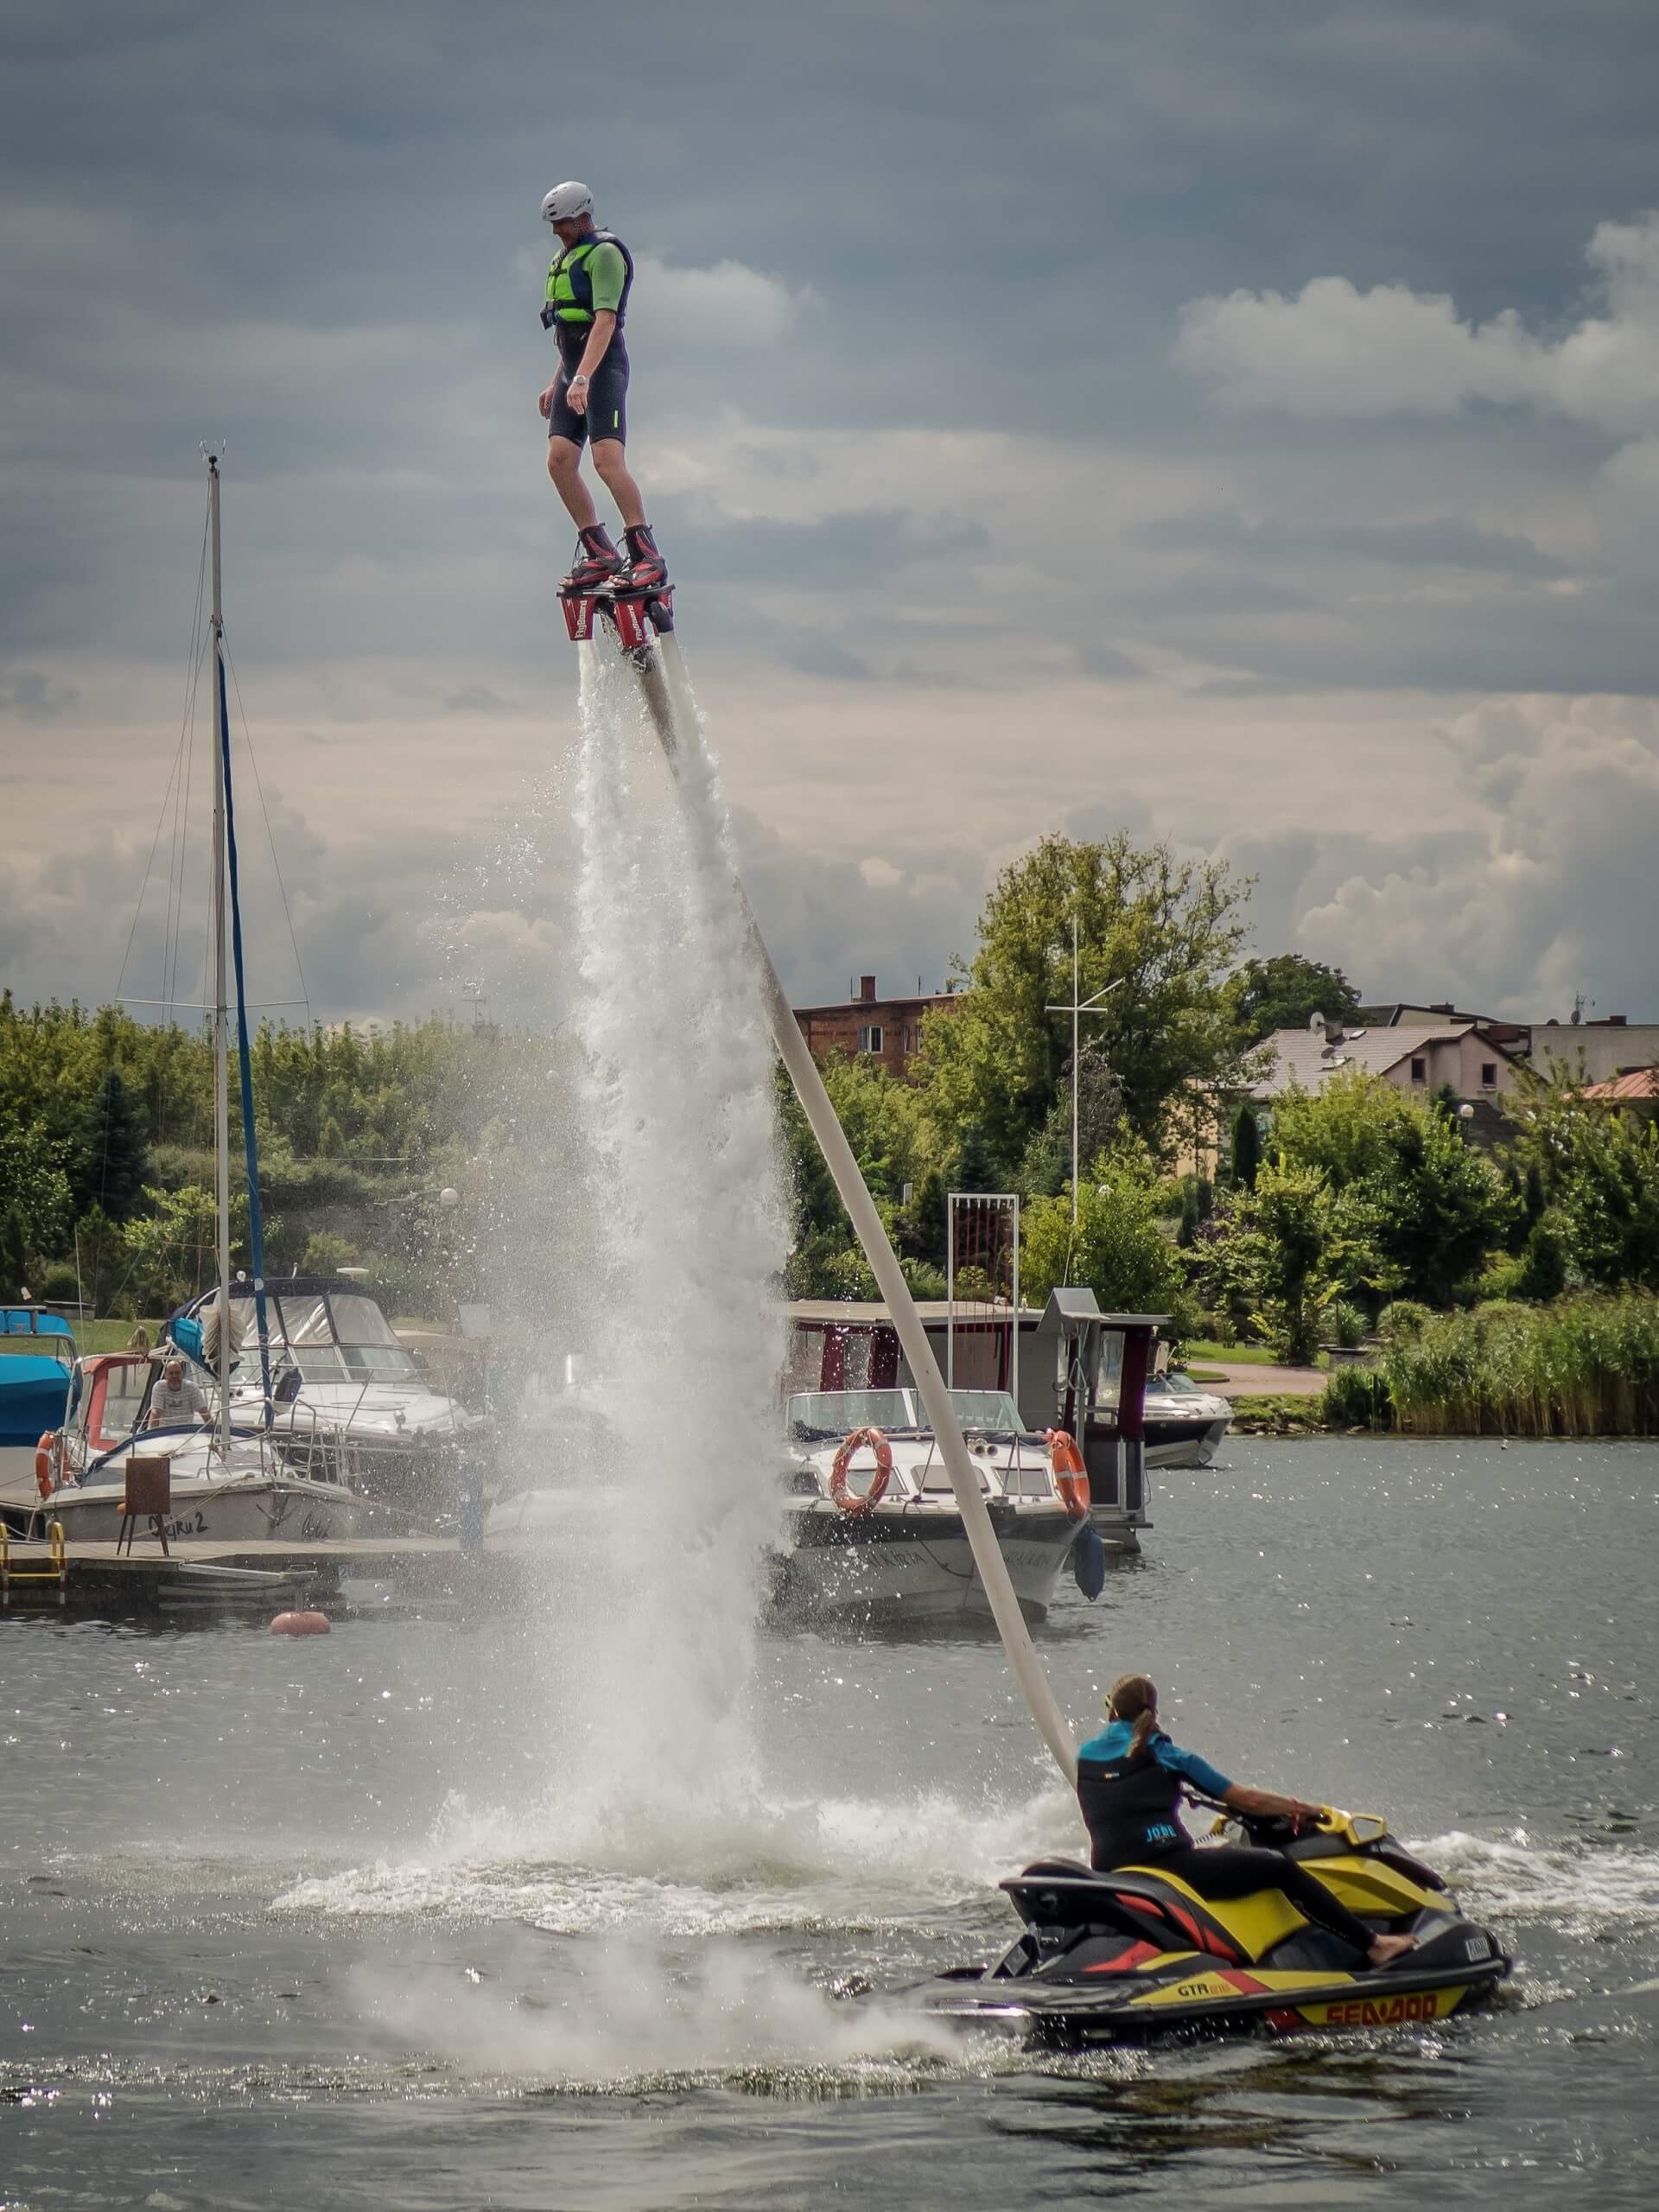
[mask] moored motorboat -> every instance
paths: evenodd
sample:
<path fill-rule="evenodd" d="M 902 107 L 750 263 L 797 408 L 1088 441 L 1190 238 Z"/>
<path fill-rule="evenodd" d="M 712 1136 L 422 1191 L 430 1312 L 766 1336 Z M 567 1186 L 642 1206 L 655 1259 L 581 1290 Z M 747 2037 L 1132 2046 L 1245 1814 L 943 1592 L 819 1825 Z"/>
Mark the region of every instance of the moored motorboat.
<path fill-rule="evenodd" d="M 1228 1400 L 1203 1390 L 1187 1374 L 1173 1368 L 1147 1376 L 1144 1403 L 1145 1459 L 1147 1468 L 1195 1468 L 1211 1465 L 1231 1424 L 1232 1410 Z"/>
<path fill-rule="evenodd" d="M 68 1323 L 59 1313 L 26 1304 L 0 1307 L 0 1447 L 33 1445 L 43 1431 L 56 1427 L 62 1421 L 75 1346 Z"/>
<path fill-rule="evenodd" d="M 77 1362 L 67 1425 L 42 1444 L 45 1473 L 41 1499 L 28 1522 L 29 1533 L 41 1536 L 55 1520 L 70 1542 L 113 1541 L 121 1532 L 127 1465 L 134 1456 L 168 1459 L 169 1504 L 162 1525 L 168 1537 L 240 1543 L 276 1537 L 308 1541 L 343 1539 L 359 1532 L 364 1503 L 342 1483 L 297 1474 L 257 1427 L 229 1429 L 194 1424 L 155 1428 L 147 1426 L 149 1402 L 166 1348 L 154 1351 L 92 1355 Z"/>
<path fill-rule="evenodd" d="M 1497 1935 L 1462 1915 L 1442 1878 L 1397 1843 L 1382 1818 L 1327 1810 L 1310 1834 L 1278 1817 L 1238 1817 L 1247 1840 L 1296 1859 L 1376 1932 L 1411 1936 L 1413 1947 L 1385 1966 L 1374 1967 L 1338 1936 L 1304 1920 L 1283 1893 L 1268 1888 L 1230 1902 L 1211 1901 L 1154 1863 L 1100 1873 L 1069 1859 L 1043 1860 L 1000 1884 L 1022 1921 L 1021 1934 L 990 1966 L 955 1969 L 903 1993 L 904 2000 L 933 2018 L 1061 2044 L 1137 2040 L 1173 2029 L 1211 2030 L 1260 2023 L 1281 2033 L 1306 2028 L 1378 2027 L 1438 2021 L 1489 1993 L 1511 1967 Z"/>
<path fill-rule="evenodd" d="M 262 1363 L 252 1284 L 243 1275 L 230 1282 L 229 1309 L 237 1357 L 229 1374 L 232 1416 L 245 1422 L 262 1418 L 268 1391 L 270 1439 L 288 1465 L 313 1478 L 340 1483 L 370 1500 L 424 1522 L 440 1522 L 455 1514 L 462 1497 L 480 1495 L 488 1487 L 494 1434 L 490 1419 L 430 1386 L 411 1351 L 400 1341 L 371 1285 L 347 1276 L 296 1276 L 273 1280 L 265 1288 L 265 1351 Z M 217 1323 L 217 1292 L 195 1300 L 170 1325 L 171 1335 L 194 1357 L 212 1364 L 211 1339 Z"/>
<path fill-rule="evenodd" d="M 913 1389 L 897 1388 L 794 1393 L 785 1405 L 792 1455 L 785 1548 L 776 1562 L 775 1603 L 782 1612 L 813 1618 L 940 1622 L 988 1615 L 988 1605 L 941 1455 Z M 995 1535 L 1022 1611 L 1033 1621 L 1045 1618 L 1062 1571 L 1088 1529 L 1087 1487 L 1060 1464 L 1045 1436 L 1026 1433 L 1007 1391 L 956 1389 L 950 1395 L 979 1476 Z"/>

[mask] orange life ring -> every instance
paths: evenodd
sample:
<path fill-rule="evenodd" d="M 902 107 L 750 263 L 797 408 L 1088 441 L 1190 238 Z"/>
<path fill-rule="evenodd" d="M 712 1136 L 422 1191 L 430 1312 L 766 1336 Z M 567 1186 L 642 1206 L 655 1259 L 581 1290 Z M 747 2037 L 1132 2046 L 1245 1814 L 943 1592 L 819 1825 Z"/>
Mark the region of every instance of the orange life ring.
<path fill-rule="evenodd" d="M 1046 1440 L 1051 1452 L 1051 1466 L 1059 1497 L 1071 1519 L 1081 1520 L 1090 1513 L 1090 1489 L 1085 1465 L 1074 1438 L 1067 1432 L 1057 1429 L 1046 1432 Z"/>
<path fill-rule="evenodd" d="M 53 1449 L 58 1440 L 56 1432 L 44 1432 L 40 1437 L 35 1454 L 35 1472 L 39 1493 L 42 1500 L 49 1498 L 54 1489 L 53 1471 Z"/>
<path fill-rule="evenodd" d="M 893 1463 L 892 1450 L 881 1430 L 868 1427 L 850 1433 L 837 1450 L 830 1478 L 830 1495 L 842 1512 L 849 1517 L 860 1517 L 872 1511 L 887 1491 Z M 876 1462 L 875 1471 L 866 1492 L 861 1495 L 850 1490 L 848 1481 L 849 1466 L 856 1451 L 866 1445 L 873 1450 Z"/>

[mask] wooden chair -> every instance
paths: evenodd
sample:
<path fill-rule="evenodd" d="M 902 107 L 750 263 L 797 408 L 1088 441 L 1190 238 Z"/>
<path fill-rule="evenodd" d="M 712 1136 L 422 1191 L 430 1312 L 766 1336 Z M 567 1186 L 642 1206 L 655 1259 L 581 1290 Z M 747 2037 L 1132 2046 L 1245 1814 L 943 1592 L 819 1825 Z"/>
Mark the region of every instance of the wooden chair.
<path fill-rule="evenodd" d="M 124 1542 L 130 1557 L 137 1521 L 147 1518 L 165 1556 L 170 1556 L 165 1525 L 171 1510 L 170 1489 L 170 1454 L 133 1454 L 125 1464 L 124 1494 L 121 1503 L 122 1521 L 118 1538 L 118 1556 Z"/>

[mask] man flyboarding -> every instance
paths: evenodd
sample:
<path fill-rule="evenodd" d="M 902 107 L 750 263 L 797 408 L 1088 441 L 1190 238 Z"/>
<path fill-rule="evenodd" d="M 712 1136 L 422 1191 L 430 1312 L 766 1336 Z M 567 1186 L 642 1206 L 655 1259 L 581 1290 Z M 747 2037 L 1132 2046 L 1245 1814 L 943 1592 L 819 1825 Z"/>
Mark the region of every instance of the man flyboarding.
<path fill-rule="evenodd" d="M 546 194 L 541 213 L 560 241 L 560 251 L 550 267 L 542 321 L 556 337 L 562 366 L 539 398 L 539 410 L 549 424 L 548 474 L 578 530 L 578 557 L 565 582 L 578 591 L 613 582 L 632 589 L 649 590 L 667 584 L 666 569 L 645 517 L 642 494 L 626 462 L 626 403 L 630 366 L 623 331 L 634 266 L 627 247 L 612 233 L 594 227 L 592 193 L 578 181 L 566 181 Z M 582 447 L 591 441 L 594 469 L 616 501 L 625 529 L 626 557 L 611 541 L 581 473 Z"/>

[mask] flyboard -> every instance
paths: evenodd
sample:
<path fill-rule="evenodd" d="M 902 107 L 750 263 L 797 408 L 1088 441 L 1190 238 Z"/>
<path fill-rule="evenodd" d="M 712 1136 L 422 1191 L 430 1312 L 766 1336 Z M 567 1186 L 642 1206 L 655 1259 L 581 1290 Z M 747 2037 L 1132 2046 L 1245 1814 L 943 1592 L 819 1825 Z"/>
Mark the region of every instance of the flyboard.
<path fill-rule="evenodd" d="M 994 1619 L 1033 1719 L 1068 1783 L 1076 1783 L 1075 1748 L 1029 1636 L 949 1393 L 899 1264 L 779 978 L 741 886 L 734 875 L 733 887 L 754 955 L 773 1038 L 887 1306 L 935 1435 Z M 639 589 L 621 577 L 596 590 L 562 589 L 559 596 L 571 642 L 593 647 L 595 620 L 614 635 L 625 661 L 635 672 L 647 714 L 679 789 L 693 749 L 701 745 L 699 719 L 675 631 L 671 587 Z"/>

